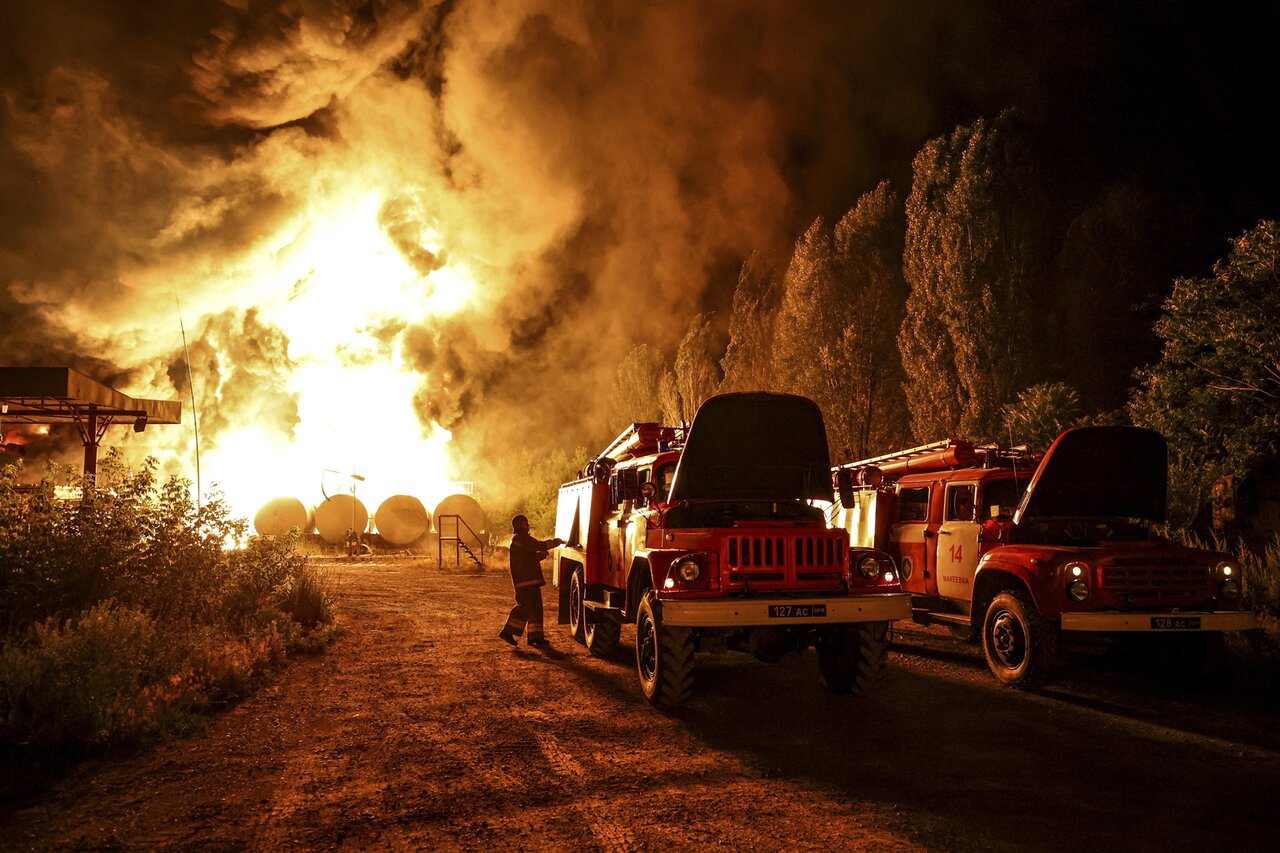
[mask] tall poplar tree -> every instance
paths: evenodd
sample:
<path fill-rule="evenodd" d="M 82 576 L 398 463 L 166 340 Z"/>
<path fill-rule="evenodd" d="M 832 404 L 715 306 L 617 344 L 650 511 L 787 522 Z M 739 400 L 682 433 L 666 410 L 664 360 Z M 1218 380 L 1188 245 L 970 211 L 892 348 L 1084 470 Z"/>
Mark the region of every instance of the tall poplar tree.
<path fill-rule="evenodd" d="M 773 363 L 773 345 L 779 288 L 757 254 L 753 254 L 742 267 L 734 294 L 731 314 L 729 320 L 729 341 L 722 361 L 723 377 L 721 388 L 723 392 L 772 390 L 775 386 Z"/>
<path fill-rule="evenodd" d="M 918 441 L 953 436 L 978 439 L 993 438 L 999 426 L 1001 407 L 1038 378 L 1042 365 L 1042 316 L 1047 313 L 1050 290 L 1044 260 L 1045 231 L 1039 194 L 1011 112 L 1006 111 L 990 123 L 983 119 L 929 142 L 915 158 L 912 193 L 908 199 L 904 271 L 910 290 L 900 341 L 913 431 Z"/>
<path fill-rule="evenodd" d="M 661 353 L 653 346 L 642 343 L 632 348 L 619 365 L 611 389 L 608 408 L 611 429 L 621 430 L 631 423 L 657 421 L 663 417 L 659 392 L 661 379 L 665 368 Z"/>
<path fill-rule="evenodd" d="M 701 404 L 718 390 L 721 378 L 716 358 L 717 349 L 711 324 L 711 314 L 699 314 L 692 321 L 678 348 L 674 365 L 675 388 L 678 393 L 681 420 L 691 422 Z"/>
<path fill-rule="evenodd" d="M 905 296 L 901 265 L 904 226 L 898 198 L 884 182 L 866 195 L 830 230 L 820 218 L 801 236 L 785 275 L 774 330 L 775 375 L 780 389 L 812 398 L 822 408 L 832 452 L 837 459 L 848 460 L 897 446 L 905 434 L 901 388 L 901 367 L 895 333 L 902 320 Z"/>

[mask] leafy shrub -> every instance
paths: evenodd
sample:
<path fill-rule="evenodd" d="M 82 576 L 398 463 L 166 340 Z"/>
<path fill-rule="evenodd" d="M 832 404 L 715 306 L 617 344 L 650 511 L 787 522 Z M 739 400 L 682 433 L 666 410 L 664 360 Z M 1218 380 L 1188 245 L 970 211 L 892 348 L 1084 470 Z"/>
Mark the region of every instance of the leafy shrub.
<path fill-rule="evenodd" d="M 1280 614 L 1280 538 L 1266 545 L 1260 553 L 1245 549 L 1241 553 L 1244 594 L 1246 600 L 1260 616 L 1264 623 L 1269 623 L 1276 634 L 1275 623 Z"/>
<path fill-rule="evenodd" d="M 283 586 L 279 603 L 282 611 L 287 614 L 297 623 L 305 628 L 313 629 L 320 625 L 334 622 L 334 597 L 329 577 L 317 569 L 304 565 L 300 570 L 292 574 Z"/>
<path fill-rule="evenodd" d="M 154 459 L 131 471 L 114 452 L 104 460 L 97 485 L 77 501 L 60 500 L 58 487 L 71 481 L 67 472 L 51 468 L 34 491 L 17 489 L 17 469 L 0 470 L 0 751 L 29 755 L 69 755 L 166 728 L 196 710 L 232 701 L 250 691 L 262 674 L 283 661 L 291 651 L 316 651 L 334 637 L 334 592 L 329 583 L 296 552 L 296 537 L 246 537 L 246 521 L 232 518 L 219 495 L 196 507 L 184 479 L 158 483 Z"/>
<path fill-rule="evenodd" d="M 156 722 L 147 707 L 146 685 L 158 682 L 164 671 L 165 650 L 154 622 L 142 611 L 108 602 L 97 605 L 78 618 L 63 624 L 52 618 L 35 627 L 30 645 L 7 644 L 0 652 L 0 740 L 16 746 L 38 746 L 59 751 L 104 744 L 141 732 Z"/>

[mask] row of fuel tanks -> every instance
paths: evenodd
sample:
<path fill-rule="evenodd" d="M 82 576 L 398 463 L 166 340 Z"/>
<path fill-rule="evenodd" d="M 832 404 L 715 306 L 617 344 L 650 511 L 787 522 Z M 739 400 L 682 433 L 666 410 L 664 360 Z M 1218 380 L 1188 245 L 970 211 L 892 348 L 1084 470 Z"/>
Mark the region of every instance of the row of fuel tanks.
<path fill-rule="evenodd" d="M 352 495 L 335 494 L 313 508 L 292 496 L 275 497 L 264 504 L 254 517 L 254 528 L 259 535 L 281 536 L 296 528 L 305 535 L 314 532 L 328 544 L 343 545 L 350 530 L 359 533 L 377 533 L 388 545 L 402 547 L 414 544 L 432 532 L 433 517 L 436 521 L 435 534 L 451 537 L 457 535 L 469 540 L 479 537 L 485 530 L 485 514 L 474 497 L 464 494 L 449 495 L 437 504 L 434 513 L 430 513 L 418 498 L 407 495 L 395 495 L 383 500 L 371 518 L 364 503 Z M 462 524 L 454 524 L 453 517 L 461 519 Z"/>

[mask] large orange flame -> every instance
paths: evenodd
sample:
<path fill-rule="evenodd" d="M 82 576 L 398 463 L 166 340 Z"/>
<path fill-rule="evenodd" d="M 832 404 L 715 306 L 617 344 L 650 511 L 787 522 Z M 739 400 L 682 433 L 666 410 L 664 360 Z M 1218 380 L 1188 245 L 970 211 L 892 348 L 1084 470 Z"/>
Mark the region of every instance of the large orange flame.
<path fill-rule="evenodd" d="M 244 285 L 248 293 L 276 294 L 275 302 L 255 298 L 264 319 L 282 329 L 289 338 L 290 375 L 282 378 L 284 388 L 297 396 L 299 422 L 291 436 L 274 425 L 243 423 L 217 436 L 202 460 L 206 480 L 218 483 L 235 512 L 250 517 L 265 501 L 277 495 L 293 495 L 312 505 L 322 500 L 321 492 L 349 491 L 356 473 L 357 494 L 371 512 L 390 494 L 413 494 L 429 508 L 458 487 L 447 478 L 449 432 L 439 426 L 424 426 L 412 402 L 421 377 L 406 365 L 398 347 L 371 333 L 388 321 L 445 316 L 464 307 L 476 287 L 468 268 L 455 260 L 425 274 L 413 267 L 378 222 L 385 198 L 377 191 L 367 191 L 338 202 L 270 252 L 270 262 Z M 426 227 L 422 248 L 437 257 L 441 254 L 440 234 Z"/>

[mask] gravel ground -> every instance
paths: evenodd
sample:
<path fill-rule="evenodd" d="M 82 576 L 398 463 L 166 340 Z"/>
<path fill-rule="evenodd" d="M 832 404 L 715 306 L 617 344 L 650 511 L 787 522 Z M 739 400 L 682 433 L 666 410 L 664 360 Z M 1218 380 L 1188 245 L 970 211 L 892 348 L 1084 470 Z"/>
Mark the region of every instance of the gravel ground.
<path fill-rule="evenodd" d="M 495 637 L 512 599 L 504 565 L 484 571 L 436 567 L 433 560 L 331 562 L 341 586 L 347 634 L 324 655 L 296 661 L 263 690 L 191 736 L 82 764 L 56 779 L 33 780 L 23 798 L 0 803 L 0 847 L 7 849 L 273 849 L 288 848 L 665 850 L 670 848 L 791 849 L 1069 850 L 1276 849 L 1275 793 L 1280 783 L 1280 714 L 1241 695 L 1178 692 L 1127 668 L 1100 663 L 1073 667 L 1047 692 L 1029 696 L 997 686 L 977 651 L 933 629 L 899 628 L 884 688 L 868 700 L 829 695 L 821 685 L 813 652 L 769 666 L 740 655 L 700 658 L 696 697 L 676 714 L 648 708 L 635 681 L 632 629 L 611 661 L 592 658 L 560 628 L 550 625 L 551 649 L 510 648 Z M 548 622 L 554 622 L 554 591 L 547 587 Z"/>

